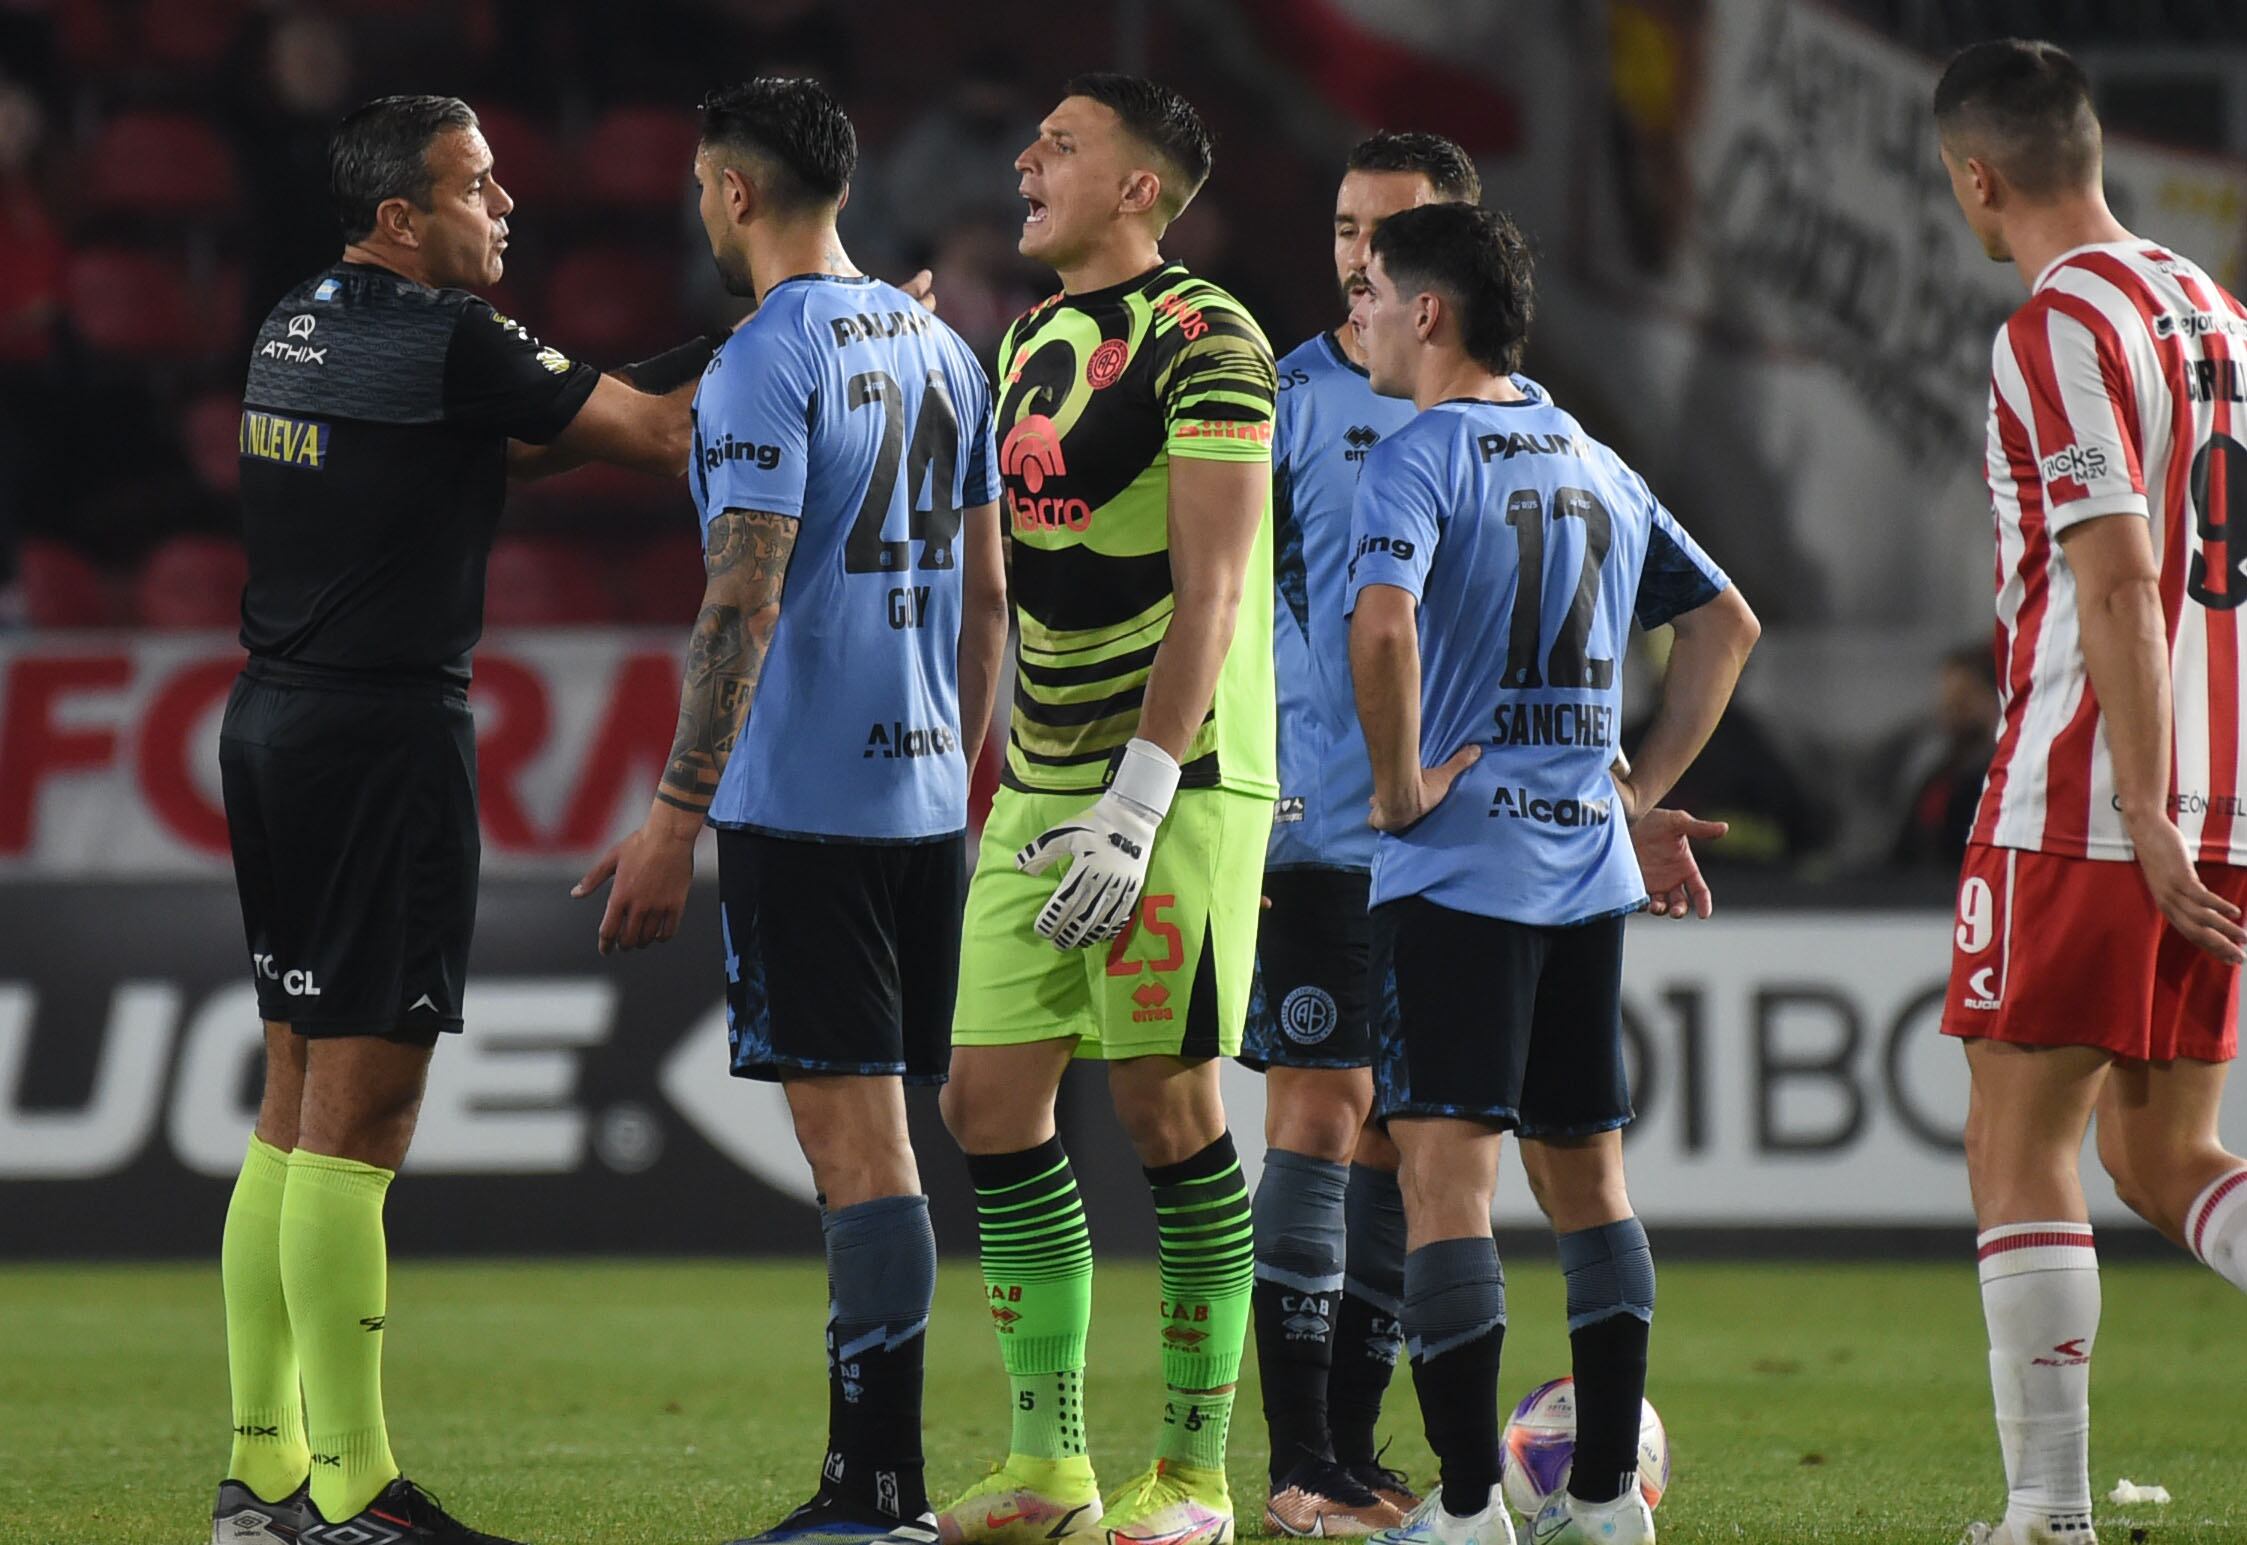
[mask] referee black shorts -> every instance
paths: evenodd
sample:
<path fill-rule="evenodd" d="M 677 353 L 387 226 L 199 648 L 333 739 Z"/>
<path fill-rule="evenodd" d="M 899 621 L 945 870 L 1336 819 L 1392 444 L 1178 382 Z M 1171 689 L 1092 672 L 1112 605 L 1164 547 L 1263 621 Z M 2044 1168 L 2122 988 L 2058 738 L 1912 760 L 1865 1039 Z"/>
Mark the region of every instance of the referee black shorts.
<path fill-rule="evenodd" d="M 337 683 L 333 676 L 253 659 L 233 687 L 222 721 L 220 751 L 223 797 L 260 1014 L 308 1037 L 370 1035 L 422 1045 L 462 1027 L 462 997 L 473 930 L 480 859 L 473 718 L 463 693 L 421 683 Z"/>
<path fill-rule="evenodd" d="M 1532 1138 L 1580 1137 L 1623 1127 L 1633 1118 L 1624 1057 L 1621 1010 L 1624 917 L 1615 916 L 1564 926 L 1538 926 L 1465 913 L 1410 895 L 1372 910 L 1372 974 L 1377 1034 L 1375 1117 L 1438 1116 L 1476 1120 Z"/>
<path fill-rule="evenodd" d="M 775 1082 L 796 1073 L 902 1077 L 909 1084 L 941 1084 L 948 1074 L 966 884 L 965 833 L 924 842 L 872 843 L 790 837 L 722 827 L 717 835 L 731 1069 L 736 1076 Z"/>

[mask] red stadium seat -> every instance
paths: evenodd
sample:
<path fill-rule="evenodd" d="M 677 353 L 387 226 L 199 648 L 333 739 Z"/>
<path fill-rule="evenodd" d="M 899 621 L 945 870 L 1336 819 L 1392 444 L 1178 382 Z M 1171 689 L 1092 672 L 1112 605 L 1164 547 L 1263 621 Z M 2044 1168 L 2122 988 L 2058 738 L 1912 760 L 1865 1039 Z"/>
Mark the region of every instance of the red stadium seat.
<path fill-rule="evenodd" d="M 240 441 L 242 409 L 241 399 L 232 393 L 217 392 L 200 395 L 187 404 L 181 416 L 181 438 L 186 457 L 199 484 L 210 492 L 230 499 L 238 493 L 240 476 Z"/>
<path fill-rule="evenodd" d="M 504 537 L 494 545 L 487 570 L 485 621 L 491 627 L 549 626 L 605 623 L 615 620 L 616 607 L 602 566 L 590 551 L 562 540 L 526 537 Z"/>
<path fill-rule="evenodd" d="M 112 119 L 99 134 L 87 159 L 84 188 L 87 207 L 93 212 L 110 214 L 225 215 L 237 202 L 239 185 L 233 154 L 225 140 L 204 121 L 183 114 L 127 113 Z"/>
<path fill-rule="evenodd" d="M 33 628 L 74 628 L 107 626 L 117 621 L 117 597 L 109 578 L 79 550 L 62 543 L 40 538 L 26 538 L 18 553 L 18 576 L 28 621 Z"/>
<path fill-rule="evenodd" d="M 568 355 L 613 365 L 656 352 L 677 342 L 685 330 L 675 304 L 680 275 L 669 257 L 630 249 L 611 248 L 576 251 L 554 265 L 538 334 Z"/>
<path fill-rule="evenodd" d="M 152 628 L 232 628 L 239 625 L 241 594 L 247 578 L 247 559 L 240 546 L 229 539 L 206 535 L 183 535 L 168 539 L 151 553 L 133 582 L 133 612 L 140 625 Z"/>
<path fill-rule="evenodd" d="M 698 612 L 705 582 L 701 542 L 689 534 L 651 540 L 638 547 L 618 568 L 622 597 L 622 620 L 630 623 L 684 628 L 693 622 Z"/>
<path fill-rule="evenodd" d="M 641 209 L 664 209 L 684 206 L 692 187 L 692 159 L 700 136 L 693 118 L 670 108 L 618 108 L 597 120 L 579 145 L 580 187 L 585 200 L 601 206 Z"/>
<path fill-rule="evenodd" d="M 192 283 L 179 263 L 129 248 L 93 248 L 72 255 L 65 280 L 66 307 L 71 326 L 86 343 L 103 352 L 166 358 L 183 358 L 236 349 L 246 343 L 240 329 L 241 285 L 239 272 L 224 271 L 206 282 Z"/>
<path fill-rule="evenodd" d="M 481 130 L 493 152 L 495 178 L 515 200 L 536 206 L 552 197 L 562 177 L 559 151 L 547 129 L 524 115 L 503 107 L 478 110 Z"/>
<path fill-rule="evenodd" d="M 213 71 L 222 63 L 241 28 L 247 7 L 242 0 L 144 0 L 138 16 L 142 47 L 149 59 L 167 70 Z"/>

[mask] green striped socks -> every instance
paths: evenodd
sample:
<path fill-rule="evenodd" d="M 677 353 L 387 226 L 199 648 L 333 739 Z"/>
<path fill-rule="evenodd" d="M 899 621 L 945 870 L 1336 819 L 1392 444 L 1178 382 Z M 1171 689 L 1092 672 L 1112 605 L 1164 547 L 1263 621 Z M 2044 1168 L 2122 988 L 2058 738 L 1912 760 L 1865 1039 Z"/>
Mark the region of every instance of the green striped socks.
<path fill-rule="evenodd" d="M 1162 1302 L 1162 1357 L 1167 1392 L 1165 1420 L 1158 1437 L 1158 1457 L 1204 1468 L 1221 1469 L 1233 1399 L 1228 1387 L 1237 1381 L 1249 1319 L 1254 1270 L 1251 1202 L 1229 1133 L 1180 1163 L 1145 1170 L 1157 1211 Z"/>
<path fill-rule="evenodd" d="M 1011 1454 L 1038 1459 L 1060 1459 L 1084 1455 L 1083 1372 L 1091 1307 L 1092 1251 L 1080 1197 L 1058 1134 L 1037 1148 L 1007 1154 L 966 1156 L 977 1195 L 980 1248 L 990 1313 L 1014 1392 Z"/>

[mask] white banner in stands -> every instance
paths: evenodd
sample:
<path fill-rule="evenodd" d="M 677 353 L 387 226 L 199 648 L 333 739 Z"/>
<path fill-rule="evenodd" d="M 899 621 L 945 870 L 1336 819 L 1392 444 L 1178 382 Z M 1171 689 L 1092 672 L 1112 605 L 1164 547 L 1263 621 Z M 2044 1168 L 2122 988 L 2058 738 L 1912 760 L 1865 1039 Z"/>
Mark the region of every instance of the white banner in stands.
<path fill-rule="evenodd" d="M 1708 922 L 1634 921 L 1627 932 L 1626 1001 L 1639 1118 L 1627 1136 L 1627 1161 L 1634 1204 L 1650 1223 L 1767 1228 L 1791 1225 L 1973 1225 L 1960 1137 L 1966 1106 L 1966 1071 L 1960 1045 L 1938 1031 L 1952 920 L 1936 913 L 1727 914 Z M 1263 1080 L 1235 1066 L 1227 1071 L 1226 1096 L 1234 1133 L 1261 1149 Z M 1499 1222 L 1535 1226 L 1539 1218 L 1510 1146 L 1502 1166 Z M 2083 1166 L 2095 1219 L 2125 1219 L 2087 1144 Z M 2232 1143 L 2247 1141 L 2247 1095 L 2234 1079 L 2225 1104 Z"/>

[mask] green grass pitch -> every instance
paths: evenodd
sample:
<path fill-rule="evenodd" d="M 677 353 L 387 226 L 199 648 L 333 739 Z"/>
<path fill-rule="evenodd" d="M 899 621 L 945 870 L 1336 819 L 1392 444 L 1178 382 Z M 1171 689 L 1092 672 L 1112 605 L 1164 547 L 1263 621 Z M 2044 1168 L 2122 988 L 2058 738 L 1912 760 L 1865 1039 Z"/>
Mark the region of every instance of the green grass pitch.
<path fill-rule="evenodd" d="M 543 1545 L 714 1545 L 768 1524 L 811 1489 L 823 1431 L 822 1280 L 817 1264 L 402 1264 L 393 1271 L 387 1380 L 394 1445 L 409 1471 L 472 1523 Z M 1650 1393 L 1670 1426 L 1676 1471 L 1658 1518 L 1663 1542 L 1947 1541 L 2002 1503 L 1975 1278 L 1964 1260 L 1954 1266 L 1665 1266 Z M 216 1267 L 41 1267 L 0 1270 L 0 1536 L 11 1545 L 200 1545 L 228 1439 L 222 1326 Z M 2094 1481 L 2102 1494 L 2121 1475 L 2170 1488 L 2174 1506 L 2098 1510 L 2105 1545 L 2247 1539 L 2247 1303 L 2208 1272 L 2184 1265 L 2110 1267 L 2095 1375 Z M 930 1345 L 927 1421 L 931 1489 L 948 1495 L 999 1455 L 1008 1425 L 1004 1388 L 971 1262 L 946 1263 Z M 1145 1265 L 1101 1267 L 1089 1394 L 1093 1453 L 1105 1483 L 1120 1483 L 1146 1461 L 1157 1397 L 1153 1270 Z M 1558 1276 L 1546 1260 L 1519 1259 L 1512 1268 L 1504 1400 L 1567 1368 Z M 1243 1534 L 1260 1533 L 1263 1437 L 1250 1375 L 1230 1448 Z M 1431 1468 L 1404 1375 L 1391 1394 L 1392 1457 L 1424 1484 Z"/>

